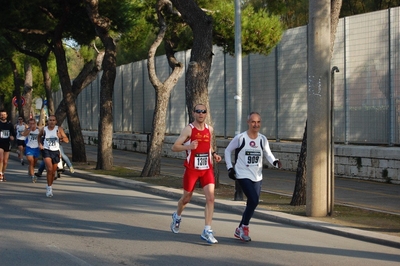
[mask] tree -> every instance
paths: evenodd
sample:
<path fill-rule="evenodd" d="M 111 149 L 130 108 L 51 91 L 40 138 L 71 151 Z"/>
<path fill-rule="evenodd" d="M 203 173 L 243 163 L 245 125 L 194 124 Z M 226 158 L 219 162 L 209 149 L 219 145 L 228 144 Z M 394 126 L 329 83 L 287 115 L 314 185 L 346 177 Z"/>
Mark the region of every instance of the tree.
<path fill-rule="evenodd" d="M 190 60 L 185 78 L 186 88 L 186 102 L 190 120 L 193 120 L 192 111 L 195 104 L 203 102 L 209 110 L 208 84 L 213 54 L 213 43 L 222 47 L 224 51 L 233 55 L 234 51 L 234 5 L 229 1 L 159 1 L 167 6 L 171 2 L 181 16 L 167 16 L 168 28 L 164 47 L 168 58 L 173 58 L 171 49 L 178 50 L 192 49 Z M 271 16 L 264 10 L 256 12 L 250 7 L 246 9 L 244 23 L 246 41 L 243 45 L 245 53 L 254 52 L 268 54 L 280 39 L 283 29 L 277 17 Z M 161 157 L 161 146 L 164 135 L 165 128 L 161 131 L 157 125 L 165 122 L 165 107 L 159 114 L 156 105 L 155 114 L 156 118 L 153 122 L 152 139 L 149 147 L 155 147 L 148 155 L 145 166 L 142 172 L 142 176 L 151 176 L 159 172 L 159 165 Z M 167 105 L 170 92 L 162 92 L 158 88 L 157 102 Z M 175 71 L 177 66 L 176 61 L 169 61 L 170 66 Z M 212 125 L 212 119 L 210 115 L 207 122 Z M 158 84 L 159 88 L 168 82 Z M 191 31 L 186 28 L 187 24 Z M 213 145 L 215 146 L 215 137 Z"/>
<path fill-rule="evenodd" d="M 246 1 L 246 5 L 251 5 L 258 9 L 267 8 L 271 12 L 276 15 L 280 16 L 282 23 L 288 28 L 298 27 L 299 26 L 306 25 L 308 21 L 308 0 L 250 0 Z"/>
<path fill-rule="evenodd" d="M 141 176 L 154 176 L 160 174 L 160 162 L 162 147 L 164 141 L 166 125 L 166 112 L 171 92 L 173 88 L 176 84 L 183 71 L 183 64 L 175 59 L 171 40 L 164 41 L 167 60 L 172 70 L 172 72 L 168 78 L 163 82 L 160 81 L 156 74 L 155 61 L 155 55 L 157 49 L 163 40 L 167 30 L 167 26 L 165 20 L 163 12 L 177 14 L 173 10 L 170 2 L 166 0 L 158 0 L 156 7 L 156 9 L 159 25 L 159 32 L 157 36 L 149 50 L 148 57 L 148 67 L 149 79 L 156 91 L 156 103 L 153 116 L 152 132 L 150 144 L 147 154 L 146 162 L 142 171 Z"/>
<path fill-rule="evenodd" d="M 0 94 L 0 108 L 3 109 L 7 109 L 7 110 L 11 109 L 11 100 L 13 97 L 14 83 L 14 79 L 13 75 L 14 71 L 12 63 L 13 51 L 12 47 L 10 45 L 4 37 L 0 36 L 0 89 L 1 87 Z"/>
<path fill-rule="evenodd" d="M 369 12 L 386 9 L 393 7 L 399 6 L 400 5 L 400 1 L 398 0 L 390 0 L 386 1 L 378 0 L 380 1 L 372 0 L 343 0 L 343 2 L 341 10 L 341 17 L 346 16 L 355 15 Z"/>
<path fill-rule="evenodd" d="M 73 36 L 81 40 L 86 40 L 93 36 L 86 32 L 82 34 L 83 29 L 87 29 L 79 23 L 82 23 L 81 14 L 81 2 L 77 0 L 71 1 L 46 1 L 38 0 L 36 1 L 24 1 L 19 3 L 18 8 L 11 2 L 8 1 L 6 11 L 2 12 L 2 27 L 8 33 L 19 34 L 25 38 L 32 35 L 36 42 L 41 42 L 42 45 L 49 47 L 55 56 L 57 64 L 57 70 L 63 93 L 63 97 L 67 104 L 68 125 L 73 153 L 72 157 L 73 161 L 86 161 L 86 154 L 78 116 L 76 110 L 75 99 L 71 91 L 71 81 L 68 72 L 68 68 L 62 39 Z M 14 20 L 17 16 L 18 20 Z"/>
<path fill-rule="evenodd" d="M 100 120 L 98 130 L 98 137 L 99 141 L 98 148 L 97 164 L 96 169 L 103 169 L 108 170 L 112 169 L 113 164 L 112 147 L 113 124 L 112 107 L 112 98 L 116 73 L 116 49 L 113 38 L 109 35 L 109 30 L 111 22 L 110 19 L 99 14 L 99 0 L 86 0 L 86 10 L 91 21 L 95 28 L 96 33 L 101 40 L 105 48 L 104 59 L 103 57 L 102 64 L 103 74 L 101 80 L 100 103 Z"/>
<path fill-rule="evenodd" d="M 14 46 L 16 50 L 28 56 L 35 58 L 39 61 L 42 71 L 44 87 L 46 95 L 48 110 L 49 114 L 54 114 L 55 112 L 53 99 L 52 94 L 51 77 L 47 63 L 48 63 L 51 50 L 50 46 L 46 46 L 42 43 L 38 46 L 32 47 L 32 45 L 28 45 L 28 43 L 35 43 L 34 41 L 30 42 L 31 38 L 27 38 L 23 40 L 15 41 L 18 37 L 8 32 L 4 34 L 4 36 L 10 44 Z"/>
<path fill-rule="evenodd" d="M 101 69 L 102 62 L 104 57 L 104 51 L 98 53 L 95 60 L 91 60 L 85 63 L 82 69 L 79 73 L 74 79 L 72 83 L 72 92 L 76 99 L 80 93 L 93 81 L 97 78 L 97 74 Z M 56 110 L 56 114 L 57 120 L 62 123 L 65 119 L 67 115 L 66 111 L 67 109 L 67 102 L 63 99 L 59 104 Z"/>
<path fill-rule="evenodd" d="M 73 39 L 80 44 L 88 44 L 94 39 L 95 35 L 93 28 L 89 27 L 90 22 L 82 1 L 81 0 L 59 1 L 52 1 L 37 0 L 33 1 L 19 1 L 17 9 L 14 2 L 10 1 L 4 4 L 7 11 L 2 13 L 2 27 L 10 32 L 34 36 L 47 42 L 41 42 L 50 47 L 55 56 L 57 64 L 57 71 L 63 94 L 63 103 L 61 106 L 65 109 L 56 114 L 60 124 L 64 118 L 58 116 L 64 112 L 68 119 L 68 127 L 70 135 L 73 156 L 71 160 L 81 162 L 86 161 L 86 153 L 78 115 L 75 102 L 77 94 L 81 91 L 78 87 L 88 80 L 81 76 L 80 80 L 81 84 L 75 83 L 76 87 L 72 86 L 65 53 L 65 46 L 62 40 L 69 39 Z M 129 8 L 127 8 L 131 1 L 118 1 L 104 0 L 104 11 L 110 14 L 113 14 L 112 19 L 114 23 L 112 30 L 119 28 L 122 32 L 131 22 L 127 15 Z M 96 68 L 90 66 L 85 68 L 86 74 L 94 72 L 86 70 Z M 17 16 L 18 20 L 14 21 Z"/>
<path fill-rule="evenodd" d="M 33 90 L 33 73 L 32 66 L 29 62 L 25 62 L 24 66 L 25 74 L 24 85 L 23 92 L 22 94 L 25 100 L 25 104 L 22 108 L 22 112 L 24 116 L 24 121 L 28 121 L 30 117 L 31 113 L 32 102 Z"/>
<path fill-rule="evenodd" d="M 306 122 L 305 131 L 303 137 L 296 174 L 296 180 L 293 195 L 291 200 L 290 205 L 297 206 L 306 204 L 306 175 L 307 167 L 306 163 L 307 149 L 307 120 Z M 331 57 L 332 59 L 333 49 L 337 27 L 339 20 L 340 11 L 342 3 L 342 0 L 332 0 L 331 3 L 331 40 L 330 38 L 331 44 Z"/>

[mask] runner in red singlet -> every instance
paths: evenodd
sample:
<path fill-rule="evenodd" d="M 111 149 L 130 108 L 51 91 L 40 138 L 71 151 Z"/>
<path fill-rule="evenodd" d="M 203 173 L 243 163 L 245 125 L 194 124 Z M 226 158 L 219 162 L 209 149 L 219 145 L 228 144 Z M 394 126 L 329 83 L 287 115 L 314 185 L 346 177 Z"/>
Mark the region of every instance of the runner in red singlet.
<path fill-rule="evenodd" d="M 179 233 L 182 212 L 191 199 L 197 180 L 199 180 L 204 192 L 206 198 L 205 215 L 205 227 L 200 238 L 212 244 L 219 242 L 214 238 L 211 226 L 214 209 L 214 195 L 215 181 L 213 169 L 213 158 L 217 162 L 221 161 L 221 157 L 211 148 L 213 128 L 205 122 L 207 115 L 207 110 L 204 104 L 198 104 L 194 107 L 193 114 L 195 121 L 190 124 L 183 129 L 180 135 L 172 147 L 173 151 L 178 152 L 185 151 L 187 156 L 184 163 L 185 169 L 183 180 L 183 194 L 178 203 L 177 211 L 172 216 L 171 230 L 175 233 Z"/>

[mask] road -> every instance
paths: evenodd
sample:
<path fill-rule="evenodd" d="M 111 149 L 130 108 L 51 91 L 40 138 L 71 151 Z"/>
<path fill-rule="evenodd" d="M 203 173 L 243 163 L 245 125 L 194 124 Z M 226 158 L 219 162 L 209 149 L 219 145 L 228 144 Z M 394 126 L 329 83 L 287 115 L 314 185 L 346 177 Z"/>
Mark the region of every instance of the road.
<path fill-rule="evenodd" d="M 399 249 L 291 226 L 258 219 L 252 220 L 250 233 L 253 241 L 244 243 L 234 238 L 233 233 L 240 216 L 220 210 L 215 211 L 213 228 L 220 243 L 211 246 L 201 240 L 199 236 L 203 227 L 203 207 L 190 204 L 185 210 L 179 235 L 170 232 L 171 213 L 176 209 L 176 200 L 146 193 L 95 182 L 66 175 L 53 184 L 54 198 L 45 198 L 45 182 L 43 178 L 34 185 L 26 175 L 26 169 L 14 160 L 10 160 L 7 172 L 7 182 L 0 183 L 0 264 L 4 266 L 11 265 L 195 265 L 372 265 L 397 265 L 400 260 Z"/>

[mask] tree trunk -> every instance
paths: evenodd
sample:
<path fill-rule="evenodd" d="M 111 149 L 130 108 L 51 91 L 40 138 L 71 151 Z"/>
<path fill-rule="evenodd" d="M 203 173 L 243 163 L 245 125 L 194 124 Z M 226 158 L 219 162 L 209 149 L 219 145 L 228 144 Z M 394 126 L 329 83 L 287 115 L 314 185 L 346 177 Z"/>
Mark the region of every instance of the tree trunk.
<path fill-rule="evenodd" d="M 72 88 L 70 79 L 68 71 L 67 63 L 64 50 L 62 41 L 61 38 L 55 37 L 54 42 L 53 52 L 54 52 L 57 64 L 57 70 L 63 94 L 64 101 L 66 102 L 67 108 L 68 127 L 70 140 L 72 151 L 72 162 L 87 162 L 86 153 L 79 117 L 77 111 L 75 100 L 76 100 L 72 92 Z M 58 122 L 59 126 L 61 124 Z"/>
<path fill-rule="evenodd" d="M 296 174 L 296 179 L 295 186 L 292 198 L 290 204 L 290 205 L 295 206 L 305 205 L 306 203 L 306 169 L 307 135 L 307 123 L 306 121 L 305 131 L 304 131 L 300 154 L 304 156 L 299 156 L 299 159 Z"/>
<path fill-rule="evenodd" d="M 32 68 L 30 63 L 26 62 L 25 63 L 24 67 L 25 71 L 25 78 L 24 85 L 23 96 L 25 99 L 25 105 L 23 106 L 24 120 L 26 122 L 29 120 L 31 112 L 32 100 L 32 94 L 33 88 L 32 90 L 33 85 Z M 33 113 L 32 116 L 34 115 Z"/>
<path fill-rule="evenodd" d="M 167 27 L 162 11 L 165 10 L 170 10 L 169 1 L 159 0 L 156 5 L 159 26 L 160 30 L 155 40 L 149 50 L 148 63 L 148 67 L 149 79 L 156 91 L 156 105 L 154 110 L 151 139 L 149 148 L 147 152 L 147 156 L 145 164 L 141 174 L 142 177 L 150 177 L 160 174 L 161 154 L 165 135 L 166 125 L 166 112 L 171 92 L 182 74 L 184 65 L 176 60 L 173 49 L 169 40 L 165 40 L 164 43 L 168 62 L 173 71 L 163 84 L 159 79 L 158 79 L 155 66 L 155 57 L 156 51 L 164 38 Z"/>
<path fill-rule="evenodd" d="M 153 123 L 153 127 L 151 137 L 150 145 L 148 149 L 146 161 L 141 174 L 142 177 L 149 177 L 161 174 L 160 173 L 161 155 L 165 134 L 166 122 L 166 112 L 168 105 L 168 101 L 170 94 L 172 88 L 167 88 L 163 86 L 156 90 L 156 105 L 154 110 Z"/>
<path fill-rule="evenodd" d="M 14 95 L 17 99 L 18 107 L 17 105 L 18 111 L 18 116 L 22 116 L 23 118 L 23 111 L 21 103 L 21 92 L 20 88 L 21 88 L 22 81 L 19 75 L 16 64 L 15 63 L 11 58 L 7 58 L 10 64 L 12 70 L 14 83 Z M 14 107 L 13 103 L 11 103 L 11 117 L 9 118 L 14 125 L 17 122 L 15 121 L 16 115 L 16 108 L 12 108 Z"/>
<path fill-rule="evenodd" d="M 96 0 L 86 0 L 86 8 L 89 18 L 93 24 L 96 32 L 103 44 L 105 48 L 104 60 L 102 62 L 103 75 L 101 79 L 100 102 L 100 117 L 98 131 L 98 140 L 99 140 L 96 169 L 101 169 L 108 170 L 112 169 L 113 163 L 112 145 L 113 129 L 112 100 L 116 73 L 116 47 L 113 39 L 109 34 L 109 27 L 111 22 L 108 18 L 100 16 L 98 6 L 100 1 Z"/>
<path fill-rule="evenodd" d="M 3 109 L 5 109 L 4 100 L 5 102 L 5 95 L 1 93 L 0 94 L 0 110 Z"/>
<path fill-rule="evenodd" d="M 189 117 L 189 121 L 193 121 L 193 117 L 192 112 L 195 105 L 200 103 L 206 106 L 207 110 L 210 110 L 209 102 L 208 87 L 211 65 L 213 56 L 212 47 L 212 27 L 213 23 L 211 17 L 206 15 L 204 11 L 199 8 L 195 1 L 191 0 L 170 0 L 181 14 L 184 20 L 191 27 L 193 34 L 193 46 L 191 52 L 191 56 L 186 75 L 185 83 L 186 101 Z M 218 168 L 216 164 L 214 168 L 215 169 L 216 183 L 219 184 L 218 172 Z M 213 125 L 211 114 L 208 111 L 208 124 Z M 213 142 L 214 151 L 216 150 L 215 141 Z M 215 134 L 213 134 L 213 139 L 215 140 Z"/>
<path fill-rule="evenodd" d="M 306 172 L 307 164 L 306 166 L 307 150 L 307 136 L 306 132 L 307 128 L 307 123 L 306 121 L 305 131 L 303 137 L 299 159 L 298 167 L 296 173 L 296 181 L 294 191 L 290 205 L 301 205 L 306 204 Z M 335 37 L 339 20 L 340 11 L 342 4 L 342 0 L 332 0 L 331 3 L 331 57 L 332 59 Z"/>
<path fill-rule="evenodd" d="M 49 48 L 45 53 L 44 55 L 39 58 L 38 59 L 41 66 L 45 90 L 47 103 L 48 113 L 52 115 L 56 114 L 55 113 L 55 108 L 54 103 L 51 86 L 51 77 L 49 73 L 47 62 L 48 62 L 49 56 L 51 50 Z M 60 124 L 62 124 L 62 121 L 59 121 Z"/>
<path fill-rule="evenodd" d="M 97 55 L 96 63 L 92 60 L 86 63 L 83 68 L 79 74 L 74 80 L 72 84 L 72 93 L 76 99 L 80 93 L 94 80 L 97 78 L 97 74 L 101 69 L 101 64 L 103 60 L 104 56 L 104 52 L 102 52 Z M 67 115 L 67 107 L 66 103 L 63 99 L 59 104 L 55 113 L 60 124 L 62 124 L 65 119 Z"/>

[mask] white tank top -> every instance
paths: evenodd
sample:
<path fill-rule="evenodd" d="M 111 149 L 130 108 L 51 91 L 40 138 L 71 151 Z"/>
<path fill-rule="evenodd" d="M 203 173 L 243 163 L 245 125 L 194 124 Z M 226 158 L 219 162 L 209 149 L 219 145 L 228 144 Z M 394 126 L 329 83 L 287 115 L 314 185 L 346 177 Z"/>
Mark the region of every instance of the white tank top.
<path fill-rule="evenodd" d="M 24 124 L 20 125 L 18 124 L 16 125 L 16 129 L 17 139 L 20 140 L 25 140 L 26 138 L 26 137 L 21 135 L 23 131 L 24 132 L 26 128 L 26 125 Z"/>
<path fill-rule="evenodd" d="M 53 130 L 49 130 L 47 125 L 44 129 L 44 141 L 43 145 L 44 149 L 47 149 L 53 151 L 58 151 L 59 149 L 59 139 L 57 134 L 58 132 L 58 126 L 55 126 Z"/>
<path fill-rule="evenodd" d="M 27 141 L 26 146 L 32 148 L 38 148 L 38 138 L 39 130 L 37 127 L 34 131 L 30 131 L 29 135 L 25 137 L 27 137 Z"/>

